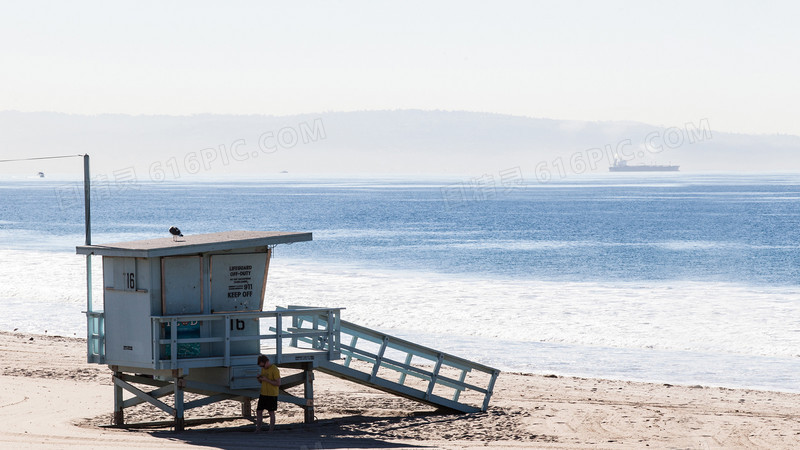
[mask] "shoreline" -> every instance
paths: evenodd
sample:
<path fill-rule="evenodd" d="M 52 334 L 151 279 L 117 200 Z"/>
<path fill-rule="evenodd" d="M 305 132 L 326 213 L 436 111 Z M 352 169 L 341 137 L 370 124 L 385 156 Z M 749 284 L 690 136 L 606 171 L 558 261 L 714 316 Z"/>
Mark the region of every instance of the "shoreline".
<path fill-rule="evenodd" d="M 656 384 L 669 384 L 679 386 L 693 386 L 700 385 L 704 387 L 777 392 L 793 394 L 800 394 L 800 368 L 800 357 L 735 354 L 721 354 L 662 349 L 641 349 L 558 344 L 543 342 L 510 342 L 494 340 L 488 347 L 483 339 L 464 337 L 453 338 L 408 332 L 404 330 L 387 330 L 390 334 L 459 355 L 471 354 L 476 355 L 475 360 L 496 367 L 505 374 L 534 375 L 555 375 L 566 378 L 581 378 Z M 530 371 L 512 364 L 517 354 L 536 354 L 536 365 L 540 366 L 543 359 L 568 369 L 533 367 Z M 9 331 L 0 329 L 0 333 L 15 333 L 86 340 L 76 333 L 72 336 L 28 331 Z M 498 344 L 508 351 L 509 356 L 487 363 L 489 357 L 498 358 L 498 353 L 491 353 Z M 749 377 L 766 382 L 761 384 L 755 384 L 750 380 L 737 379 L 735 374 L 749 372 Z M 698 369 L 712 367 L 716 373 L 706 371 L 704 379 L 692 376 Z M 618 361 L 636 361 L 637 366 L 634 372 L 628 366 L 620 369 Z M 594 369 L 592 373 L 574 369 L 582 365 Z M 672 365 L 672 370 L 667 372 L 663 369 Z M 721 381 L 720 373 L 729 379 Z M 85 321 L 82 325 L 85 334 Z M 768 374 L 771 378 L 762 377 Z"/>
<path fill-rule="evenodd" d="M 47 448 L 77 445 L 90 448 L 115 447 L 166 447 L 233 448 L 259 446 L 323 448 L 339 447 L 382 448 L 424 447 L 441 448 L 529 447 L 550 448 L 595 448 L 690 447 L 785 448 L 800 447 L 800 394 L 746 389 L 692 386 L 501 372 L 487 413 L 460 415 L 439 414 L 430 407 L 318 373 L 315 381 L 316 423 L 304 426 L 302 409 L 286 404 L 279 405 L 276 432 L 266 435 L 254 435 L 252 422 L 242 419 L 213 424 L 189 425 L 184 433 L 173 433 L 169 427 L 146 429 L 100 427 L 109 424 L 113 409 L 111 373 L 107 366 L 85 363 L 85 340 L 81 338 L 0 332 L 0 351 L 4 362 L 0 378 L 0 443 L 18 448 Z M 187 412 L 186 419 L 239 415 L 239 403 L 211 405 Z M 149 405 L 125 413 L 128 420 L 152 421 L 170 418 Z"/>

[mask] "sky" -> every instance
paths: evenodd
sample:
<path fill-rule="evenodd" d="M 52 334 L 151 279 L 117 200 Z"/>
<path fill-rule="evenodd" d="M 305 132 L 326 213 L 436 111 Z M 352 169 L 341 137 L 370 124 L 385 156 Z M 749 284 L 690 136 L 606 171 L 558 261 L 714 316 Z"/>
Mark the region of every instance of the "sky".
<path fill-rule="evenodd" d="M 0 110 L 49 111 L 78 114 L 186 115 L 199 113 L 284 115 L 336 111 L 413 109 L 477 111 L 542 118 L 597 121 L 634 121 L 670 126 L 707 119 L 716 130 L 743 133 L 800 135 L 800 51 L 800 27 L 795 26 L 800 7 L 794 2 L 516 1 L 315 1 L 293 2 L 239 1 L 108 2 L 6 1 L 0 5 Z"/>

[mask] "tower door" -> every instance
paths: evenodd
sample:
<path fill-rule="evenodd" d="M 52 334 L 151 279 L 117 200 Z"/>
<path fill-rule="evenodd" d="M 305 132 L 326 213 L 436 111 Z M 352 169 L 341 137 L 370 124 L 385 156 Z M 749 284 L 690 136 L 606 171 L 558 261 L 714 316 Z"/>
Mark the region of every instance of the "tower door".
<path fill-rule="evenodd" d="M 165 257 L 161 258 L 162 270 L 162 315 L 170 315 L 203 314 L 202 260 L 201 256 L 181 256 L 179 257 Z"/>

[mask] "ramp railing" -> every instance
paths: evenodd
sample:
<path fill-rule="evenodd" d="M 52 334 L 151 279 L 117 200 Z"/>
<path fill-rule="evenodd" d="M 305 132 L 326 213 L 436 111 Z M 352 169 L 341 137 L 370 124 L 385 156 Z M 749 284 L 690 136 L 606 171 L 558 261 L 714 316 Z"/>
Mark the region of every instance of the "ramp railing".
<path fill-rule="evenodd" d="M 486 411 L 500 370 L 496 369 L 349 322 L 342 320 L 340 351 L 345 360 L 322 362 L 318 368 L 333 375 L 422 402 L 463 412 Z M 293 329 L 314 330 L 323 327 L 327 319 L 321 315 L 298 315 L 293 316 Z M 326 348 L 327 343 L 298 336 L 298 340 L 303 341 L 321 350 Z M 290 310 L 303 310 L 299 306 L 289 306 Z"/>

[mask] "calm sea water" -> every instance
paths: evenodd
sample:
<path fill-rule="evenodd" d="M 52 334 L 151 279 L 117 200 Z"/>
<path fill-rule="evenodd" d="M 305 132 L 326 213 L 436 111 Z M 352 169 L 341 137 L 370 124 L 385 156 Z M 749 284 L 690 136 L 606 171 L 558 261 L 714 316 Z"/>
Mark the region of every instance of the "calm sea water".
<path fill-rule="evenodd" d="M 261 181 L 181 183 L 149 183 L 97 186 L 93 202 L 93 243 L 103 243 L 166 236 L 168 226 L 178 225 L 186 235 L 236 229 L 314 232 L 314 242 L 279 246 L 270 273 L 267 304 L 299 304 L 346 307 L 343 318 L 508 370 L 800 391 L 800 175 L 608 174 L 557 181 L 506 186 L 474 185 L 474 180 L 280 179 Z M 79 185 L 50 180 L 0 180 L 0 307 L 0 329 L 84 335 L 84 260 L 73 252 L 83 241 L 83 214 Z M 95 286 L 95 298 L 101 298 L 100 285 Z"/>

